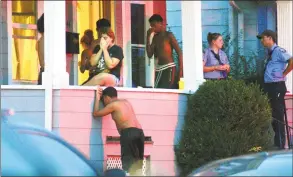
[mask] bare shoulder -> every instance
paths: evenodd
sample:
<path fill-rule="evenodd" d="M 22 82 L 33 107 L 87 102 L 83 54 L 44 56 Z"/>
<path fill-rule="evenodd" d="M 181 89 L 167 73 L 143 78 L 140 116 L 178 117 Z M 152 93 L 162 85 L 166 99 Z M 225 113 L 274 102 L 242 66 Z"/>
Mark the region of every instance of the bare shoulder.
<path fill-rule="evenodd" d="M 166 31 L 167 36 L 170 38 L 175 38 L 174 34 L 170 31 Z"/>

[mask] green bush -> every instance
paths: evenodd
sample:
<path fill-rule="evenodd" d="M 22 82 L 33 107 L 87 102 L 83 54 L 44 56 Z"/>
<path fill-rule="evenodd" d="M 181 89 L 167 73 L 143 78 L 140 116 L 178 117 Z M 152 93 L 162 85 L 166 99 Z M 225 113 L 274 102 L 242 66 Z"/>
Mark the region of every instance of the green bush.
<path fill-rule="evenodd" d="M 176 159 L 181 176 L 185 176 L 193 170 L 208 162 L 220 159 L 249 153 L 252 148 L 259 147 L 263 150 L 268 150 L 273 144 L 273 132 L 271 126 L 271 112 L 267 97 L 264 95 L 256 84 L 247 84 L 243 81 L 239 80 L 222 80 L 220 81 L 208 81 L 199 87 L 196 93 L 189 97 L 187 112 L 185 118 L 185 122 L 179 144 L 175 148 Z"/>

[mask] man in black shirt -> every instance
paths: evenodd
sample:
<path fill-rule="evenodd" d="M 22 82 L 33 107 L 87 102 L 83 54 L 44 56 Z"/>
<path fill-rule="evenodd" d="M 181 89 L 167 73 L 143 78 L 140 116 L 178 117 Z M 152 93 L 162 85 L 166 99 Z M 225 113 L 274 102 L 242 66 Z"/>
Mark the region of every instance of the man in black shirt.
<path fill-rule="evenodd" d="M 92 66 L 96 66 L 96 72 L 99 73 L 92 78 L 89 81 L 83 85 L 87 86 L 94 86 L 98 85 L 103 86 L 116 86 L 119 84 L 121 65 L 122 67 L 122 60 L 124 57 L 122 48 L 117 45 L 115 45 L 114 40 L 115 42 L 115 37 L 114 32 L 110 29 L 112 28 L 102 28 L 100 32 L 101 37 L 100 40 L 100 44 L 97 52 L 95 48 L 94 54 L 91 56 L 91 60 L 90 62 Z"/>

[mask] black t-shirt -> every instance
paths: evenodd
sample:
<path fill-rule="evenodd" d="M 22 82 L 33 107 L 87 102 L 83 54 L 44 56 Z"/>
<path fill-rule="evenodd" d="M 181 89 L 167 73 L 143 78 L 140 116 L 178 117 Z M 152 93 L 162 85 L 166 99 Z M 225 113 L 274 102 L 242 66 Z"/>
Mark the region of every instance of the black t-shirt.
<path fill-rule="evenodd" d="M 124 57 L 122 48 L 117 45 L 113 45 L 112 47 L 108 49 L 108 50 L 110 57 L 119 59 L 120 60 L 118 64 L 113 68 L 111 69 L 107 69 L 103 54 L 102 55 L 97 65 L 97 72 L 100 73 L 100 72 L 108 70 L 108 73 L 115 75 L 119 80 L 120 78 L 120 72 L 122 64 L 122 61 Z M 94 48 L 93 53 L 96 54 L 100 50 L 100 46 L 98 45 Z"/>

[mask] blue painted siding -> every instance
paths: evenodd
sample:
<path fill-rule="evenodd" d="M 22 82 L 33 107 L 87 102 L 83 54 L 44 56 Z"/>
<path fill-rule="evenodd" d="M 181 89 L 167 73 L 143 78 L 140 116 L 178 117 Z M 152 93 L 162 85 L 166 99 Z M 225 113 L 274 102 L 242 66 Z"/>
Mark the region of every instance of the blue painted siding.
<path fill-rule="evenodd" d="M 258 8 L 258 34 L 262 33 L 267 27 L 267 7 L 265 6 L 263 6 Z M 262 42 L 258 41 L 259 57 L 262 58 L 265 56 L 265 52 L 264 48 L 261 43 Z"/>
<path fill-rule="evenodd" d="M 167 19 L 166 20 L 167 26 L 167 30 L 171 30 L 174 34 L 178 41 L 182 41 L 182 31 L 181 8 L 181 1 L 166 1 L 166 15 Z"/>
<path fill-rule="evenodd" d="M 239 6 L 243 13 L 244 17 L 243 41 L 237 41 L 237 37 L 239 36 L 238 21 L 238 13 L 233 7 L 232 10 L 228 1 L 202 1 L 202 26 L 203 30 L 202 35 L 204 45 L 207 43 L 207 32 L 231 33 L 232 37 L 236 39 L 235 49 L 242 46 L 243 48 L 243 53 L 245 56 L 249 56 L 253 53 L 257 53 L 259 50 L 263 50 L 259 42 L 256 38 L 256 35 L 265 29 L 269 29 L 276 30 L 276 9 L 271 5 L 263 5 L 261 6 L 254 2 L 246 1 L 236 1 L 236 4 Z M 169 28 L 174 34 L 178 40 L 178 41 L 182 41 L 182 34 L 181 11 L 181 1 L 167 1 L 167 23 Z M 263 52 L 259 52 L 261 59 Z M 243 44 L 239 46 L 239 44 Z"/>
<path fill-rule="evenodd" d="M 20 90 L 14 89 L 1 89 L 1 109 L 6 109 L 10 108 L 14 109 L 15 113 L 15 115 L 9 118 L 10 121 L 19 123 L 21 122 L 33 124 L 39 126 L 44 127 L 45 118 L 45 94 L 44 90 L 30 90 L 18 89 Z"/>
<path fill-rule="evenodd" d="M 207 34 L 209 32 L 218 32 L 222 33 L 228 31 L 228 12 L 229 2 L 227 1 L 202 1 L 202 26 L 204 29 L 202 34 L 203 40 L 203 42 L 206 42 Z M 167 12 L 167 19 L 168 29 L 172 31 L 177 39 L 178 41 L 182 41 L 182 32 L 181 11 L 181 1 L 168 1 L 166 2 Z"/>

